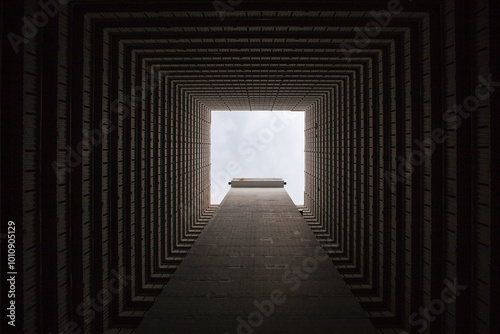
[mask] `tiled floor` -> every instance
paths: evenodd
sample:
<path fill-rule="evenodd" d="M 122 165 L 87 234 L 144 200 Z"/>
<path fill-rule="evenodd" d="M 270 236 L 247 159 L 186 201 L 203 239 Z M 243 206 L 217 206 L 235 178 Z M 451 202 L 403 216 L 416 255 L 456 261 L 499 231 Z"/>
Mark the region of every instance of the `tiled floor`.
<path fill-rule="evenodd" d="M 284 188 L 231 188 L 215 215 L 205 228 L 135 333 L 308 333 L 374 333 L 375 330 L 335 268 L 324 253 Z"/>

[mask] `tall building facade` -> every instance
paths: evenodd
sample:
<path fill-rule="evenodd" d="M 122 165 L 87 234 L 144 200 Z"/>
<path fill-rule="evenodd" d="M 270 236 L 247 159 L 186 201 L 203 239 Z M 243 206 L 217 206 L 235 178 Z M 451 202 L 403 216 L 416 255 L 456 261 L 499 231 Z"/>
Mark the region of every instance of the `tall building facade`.
<path fill-rule="evenodd" d="M 135 332 L 139 334 L 171 332 L 176 333 L 336 333 L 340 334 L 375 333 L 375 329 L 352 293 L 340 277 L 328 255 L 319 243 L 299 212 L 284 187 L 283 179 L 246 178 L 232 180 L 230 189 L 214 215 Z"/>
<path fill-rule="evenodd" d="M 1 319 L 2 332 L 95 333 L 136 328 L 152 305 L 216 208 L 210 205 L 210 110 L 305 110 L 306 126 L 305 206 L 300 209 L 373 324 L 382 331 L 404 330 L 437 333 L 500 333 L 499 264 L 499 182 L 494 176 L 499 166 L 499 63 L 499 5 L 497 0 L 437 1 L 258 1 L 100 1 L 27 0 L 2 2 L 1 98 L 1 281 L 7 281 L 9 221 L 16 226 L 16 327 L 9 326 L 7 317 Z M 465 287 L 455 299 L 442 299 L 449 285 Z M 12 301 L 3 282 L 0 293 L 2 310 Z M 432 308 L 428 317 L 419 310 Z"/>

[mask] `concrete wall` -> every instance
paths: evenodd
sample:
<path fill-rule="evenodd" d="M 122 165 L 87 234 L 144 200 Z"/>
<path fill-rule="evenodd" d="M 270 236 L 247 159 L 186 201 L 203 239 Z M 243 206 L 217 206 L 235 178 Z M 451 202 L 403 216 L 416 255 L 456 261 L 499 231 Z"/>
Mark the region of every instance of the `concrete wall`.
<path fill-rule="evenodd" d="M 311 214 L 308 218 L 342 275 L 377 325 L 390 323 L 414 330 L 422 328 L 419 308 L 438 307 L 446 282 L 454 282 L 467 287 L 454 302 L 445 304 L 425 329 L 440 332 L 487 332 L 497 328 L 490 311 L 495 308 L 496 275 L 490 261 L 494 234 L 490 230 L 496 212 L 492 187 L 492 131 L 493 102 L 499 97 L 476 95 L 478 85 L 491 75 L 492 30 L 487 1 L 456 3 L 449 1 L 435 11 L 407 16 L 413 23 L 399 39 L 367 57 L 362 72 L 351 66 L 349 74 L 345 75 L 326 97 L 306 110 L 306 180 L 305 203 Z M 456 105 L 462 106 L 463 113 L 454 113 Z M 483 87 L 480 92 L 489 95 Z"/>
<path fill-rule="evenodd" d="M 37 0 L 2 1 L 1 100 L 2 190 L 1 233 L 8 233 L 4 222 L 15 221 L 17 230 L 17 322 L 19 331 L 89 333 L 137 326 L 216 207 L 210 207 L 210 110 L 245 107 L 306 110 L 306 218 L 375 325 L 384 330 L 418 330 L 409 317 L 433 301 L 439 300 L 448 280 L 468 287 L 429 324 L 427 332 L 499 332 L 498 259 L 499 184 L 494 175 L 499 166 L 498 124 L 499 92 L 480 99 L 471 112 L 443 118 L 449 108 L 474 102 L 479 76 L 499 82 L 498 1 L 402 1 L 403 11 L 368 44 L 346 58 L 343 43 L 353 43 L 357 31 L 373 20 L 370 11 L 387 9 L 387 2 L 293 1 L 281 5 L 245 1 L 231 12 L 234 17 L 221 20 L 212 2 L 117 2 L 81 1 L 51 8 L 47 20 L 28 32 L 23 19 L 45 11 Z M 446 140 L 433 146 L 429 140 L 436 129 L 443 129 Z M 5 279 L 7 243 L 1 240 L 2 283 Z M 2 308 L 9 302 L 3 283 L 0 289 Z M 403 165 L 419 158 L 422 150 L 432 151 L 419 163 Z M 27 35 L 12 47 L 10 32 L 19 35 Z M 2 317 L 2 332 L 9 327 Z"/>

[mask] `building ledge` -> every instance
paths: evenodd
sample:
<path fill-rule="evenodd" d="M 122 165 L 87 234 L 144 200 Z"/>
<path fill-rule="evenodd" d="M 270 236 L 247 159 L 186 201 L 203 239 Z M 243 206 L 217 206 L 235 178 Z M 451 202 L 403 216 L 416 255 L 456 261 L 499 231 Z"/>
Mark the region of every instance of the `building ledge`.
<path fill-rule="evenodd" d="M 260 188 L 265 187 L 267 188 L 272 187 L 279 187 L 283 188 L 286 183 L 282 178 L 233 178 L 230 183 L 232 188 L 249 187 L 256 187 Z"/>

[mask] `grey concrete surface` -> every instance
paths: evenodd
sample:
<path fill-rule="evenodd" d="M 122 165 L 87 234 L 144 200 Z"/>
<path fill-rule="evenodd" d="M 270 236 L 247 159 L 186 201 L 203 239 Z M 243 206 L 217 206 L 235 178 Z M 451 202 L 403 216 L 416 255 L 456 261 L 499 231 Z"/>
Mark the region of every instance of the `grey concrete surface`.
<path fill-rule="evenodd" d="M 374 333 L 375 329 L 331 262 L 327 257 L 284 188 L 231 188 L 215 215 L 202 232 L 166 287 L 135 332 L 139 334 L 148 333 L 357 333 Z"/>

